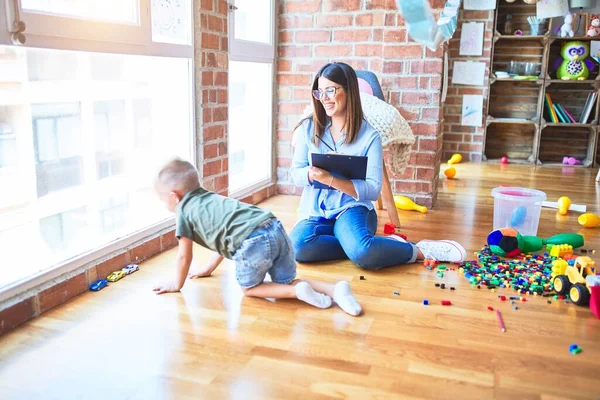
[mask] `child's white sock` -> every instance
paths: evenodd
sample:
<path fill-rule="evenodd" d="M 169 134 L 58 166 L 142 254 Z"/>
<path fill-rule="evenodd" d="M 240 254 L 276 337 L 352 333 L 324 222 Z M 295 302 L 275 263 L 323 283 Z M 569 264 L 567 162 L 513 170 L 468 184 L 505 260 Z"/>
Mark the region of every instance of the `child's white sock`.
<path fill-rule="evenodd" d="M 298 299 L 319 308 L 329 308 L 332 304 L 332 299 L 328 296 L 324 294 L 316 292 L 307 282 L 303 281 L 295 284 L 295 291 Z"/>
<path fill-rule="evenodd" d="M 358 316 L 362 312 L 362 308 L 354 296 L 351 290 L 350 284 L 346 281 L 340 281 L 335 285 L 334 290 L 334 300 L 342 310 L 349 314 L 354 316 Z"/>

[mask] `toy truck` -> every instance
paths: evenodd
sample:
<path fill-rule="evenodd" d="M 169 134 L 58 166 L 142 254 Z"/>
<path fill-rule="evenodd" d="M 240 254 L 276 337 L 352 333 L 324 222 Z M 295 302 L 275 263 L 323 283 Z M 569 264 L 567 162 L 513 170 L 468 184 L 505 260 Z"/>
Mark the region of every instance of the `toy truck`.
<path fill-rule="evenodd" d="M 589 304 L 591 290 L 586 281 L 586 277 L 596 275 L 597 273 L 595 262 L 586 256 L 580 256 L 575 259 L 574 265 L 556 265 L 553 269 L 553 276 L 555 271 L 558 272 L 553 279 L 554 290 L 561 295 L 569 294 L 570 299 L 577 305 L 584 306 Z"/>

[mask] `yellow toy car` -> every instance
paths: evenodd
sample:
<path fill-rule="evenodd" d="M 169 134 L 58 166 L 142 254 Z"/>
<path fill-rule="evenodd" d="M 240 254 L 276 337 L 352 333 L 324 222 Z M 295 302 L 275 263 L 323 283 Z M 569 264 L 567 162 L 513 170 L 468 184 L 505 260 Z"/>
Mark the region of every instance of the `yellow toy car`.
<path fill-rule="evenodd" d="M 106 280 L 110 282 L 115 282 L 121 279 L 125 276 L 125 274 L 122 270 L 118 270 L 111 273 L 107 276 Z"/>
<path fill-rule="evenodd" d="M 565 265 L 562 263 L 556 263 L 553 267 L 553 282 L 554 290 L 560 295 L 569 294 L 571 301 L 577 305 L 583 306 L 589 303 L 591 291 L 587 285 L 586 276 L 596 276 L 596 271 L 595 262 L 586 256 L 576 257 L 574 265 Z"/>

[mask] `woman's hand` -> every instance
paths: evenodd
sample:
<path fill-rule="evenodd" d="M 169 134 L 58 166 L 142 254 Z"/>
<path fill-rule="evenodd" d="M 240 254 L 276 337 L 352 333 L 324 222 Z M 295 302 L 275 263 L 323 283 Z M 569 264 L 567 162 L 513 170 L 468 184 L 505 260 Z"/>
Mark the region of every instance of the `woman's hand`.
<path fill-rule="evenodd" d="M 314 167 L 310 166 L 309 169 L 308 174 L 310 182 L 315 181 L 315 180 L 324 184 L 329 185 L 332 179 L 332 175 L 327 171 L 319 168 L 318 167 Z"/>

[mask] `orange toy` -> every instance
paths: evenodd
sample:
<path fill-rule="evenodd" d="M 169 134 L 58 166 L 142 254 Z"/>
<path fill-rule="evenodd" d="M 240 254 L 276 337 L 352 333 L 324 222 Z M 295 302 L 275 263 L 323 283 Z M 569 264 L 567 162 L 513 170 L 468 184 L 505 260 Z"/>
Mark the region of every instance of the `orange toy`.
<path fill-rule="evenodd" d="M 444 175 L 449 179 L 453 179 L 455 177 L 456 173 L 456 169 L 453 167 L 449 167 L 444 171 Z"/>
<path fill-rule="evenodd" d="M 581 215 L 580 215 L 578 219 L 579 224 L 587 228 L 593 228 L 599 225 L 600 225 L 600 218 L 598 215 L 591 213 L 586 213 Z"/>

